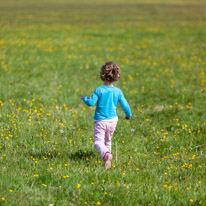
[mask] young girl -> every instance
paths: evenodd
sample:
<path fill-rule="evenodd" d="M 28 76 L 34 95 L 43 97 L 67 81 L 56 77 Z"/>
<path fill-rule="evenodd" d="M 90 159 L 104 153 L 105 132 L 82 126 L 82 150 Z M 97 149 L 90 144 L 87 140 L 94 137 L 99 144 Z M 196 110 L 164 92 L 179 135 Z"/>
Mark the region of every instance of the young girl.
<path fill-rule="evenodd" d="M 115 130 L 118 119 L 117 112 L 117 105 L 119 101 L 121 107 L 125 113 L 126 117 L 124 117 L 128 120 L 131 118 L 132 114 L 128 103 L 123 94 L 121 90 L 113 85 L 113 84 L 119 80 L 120 74 L 120 69 L 117 65 L 112 62 L 108 62 L 101 67 L 100 77 L 104 84 L 104 87 L 103 85 L 95 89 L 94 93 L 92 94 L 91 98 L 85 95 L 80 98 L 89 106 L 94 106 L 97 102 L 97 106 L 95 111 L 94 120 L 95 124 L 94 133 L 94 145 L 97 150 L 101 155 L 105 165 L 105 170 L 111 168 L 111 162 L 112 158 L 111 149 L 111 139 L 113 134 Z"/>

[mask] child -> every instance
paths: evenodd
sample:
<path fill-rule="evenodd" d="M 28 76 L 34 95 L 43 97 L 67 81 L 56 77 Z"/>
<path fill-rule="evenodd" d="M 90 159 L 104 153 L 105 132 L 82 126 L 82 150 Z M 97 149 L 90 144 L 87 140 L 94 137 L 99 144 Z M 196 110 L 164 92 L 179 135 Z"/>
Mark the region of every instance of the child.
<path fill-rule="evenodd" d="M 111 162 L 112 158 L 111 149 L 111 139 L 113 134 L 115 130 L 118 119 L 117 112 L 117 105 L 119 101 L 121 107 L 125 113 L 126 117 L 124 117 L 128 120 L 131 118 L 132 114 L 128 103 L 126 99 L 125 99 L 121 90 L 112 85 L 119 80 L 120 74 L 120 69 L 117 65 L 112 62 L 108 62 L 101 67 L 100 77 L 104 84 L 104 87 L 103 85 L 95 89 L 94 93 L 92 94 L 91 98 L 85 95 L 80 98 L 89 106 L 94 106 L 97 102 L 97 106 L 95 111 L 94 120 L 95 124 L 94 133 L 94 145 L 97 150 L 101 155 L 105 165 L 105 170 L 111 168 Z"/>

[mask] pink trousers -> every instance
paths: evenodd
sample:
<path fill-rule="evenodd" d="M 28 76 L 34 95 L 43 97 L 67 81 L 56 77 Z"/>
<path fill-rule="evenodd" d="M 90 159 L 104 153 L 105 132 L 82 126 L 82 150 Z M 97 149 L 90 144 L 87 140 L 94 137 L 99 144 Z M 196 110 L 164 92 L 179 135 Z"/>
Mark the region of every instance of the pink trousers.
<path fill-rule="evenodd" d="M 112 122 L 106 121 L 97 121 L 95 122 L 94 135 L 94 145 L 97 150 L 101 155 L 102 159 L 105 160 L 107 154 L 110 153 L 111 153 L 111 139 L 116 127 L 117 121 L 110 121 Z"/>

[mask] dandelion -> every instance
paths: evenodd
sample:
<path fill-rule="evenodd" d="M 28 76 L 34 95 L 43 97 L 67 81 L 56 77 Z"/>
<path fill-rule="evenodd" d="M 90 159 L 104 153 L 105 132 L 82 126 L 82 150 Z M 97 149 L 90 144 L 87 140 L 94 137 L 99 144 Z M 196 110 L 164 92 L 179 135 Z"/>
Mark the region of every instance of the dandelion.
<path fill-rule="evenodd" d="M 105 192 L 105 196 L 106 195 L 109 193 Z"/>
<path fill-rule="evenodd" d="M 46 184 L 42 184 L 43 187 L 47 187 L 47 185 Z"/>
<path fill-rule="evenodd" d="M 120 184 L 118 182 L 117 186 L 120 187 Z"/>
<path fill-rule="evenodd" d="M 8 191 L 11 193 L 14 191 L 11 189 Z"/>
<path fill-rule="evenodd" d="M 81 186 L 81 184 L 77 184 L 77 188 L 78 190 Z"/>
<path fill-rule="evenodd" d="M 98 200 L 97 205 L 101 205 L 101 201 L 100 203 Z"/>
<path fill-rule="evenodd" d="M 126 189 L 129 189 L 129 186 L 126 186 Z"/>
<path fill-rule="evenodd" d="M 39 177 L 39 175 L 37 174 L 32 175 L 35 177 Z"/>
<path fill-rule="evenodd" d="M 195 201 L 192 199 L 190 199 L 190 203 L 193 203 Z"/>
<path fill-rule="evenodd" d="M 0 199 L 3 201 L 5 201 L 5 198 L 3 197 Z"/>

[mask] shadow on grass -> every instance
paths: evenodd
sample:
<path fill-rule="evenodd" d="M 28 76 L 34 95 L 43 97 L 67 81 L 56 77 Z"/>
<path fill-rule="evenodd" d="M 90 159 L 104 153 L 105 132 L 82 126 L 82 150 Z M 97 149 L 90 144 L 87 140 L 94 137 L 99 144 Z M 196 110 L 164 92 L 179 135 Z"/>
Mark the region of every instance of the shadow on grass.
<path fill-rule="evenodd" d="M 37 159 L 48 158 L 46 159 L 61 158 L 69 158 L 71 160 L 79 160 L 88 162 L 89 161 L 95 157 L 95 155 L 93 151 L 89 151 L 77 150 L 79 151 L 68 153 L 70 154 L 62 152 L 60 156 L 58 152 L 42 152 L 44 151 L 29 153 L 30 157 L 32 157 Z"/>
<path fill-rule="evenodd" d="M 88 160 L 93 159 L 91 158 L 96 156 L 95 155 L 93 151 L 87 151 L 79 150 L 73 153 L 70 153 L 69 155 L 69 159 L 73 160 L 77 160 L 90 161 Z"/>

